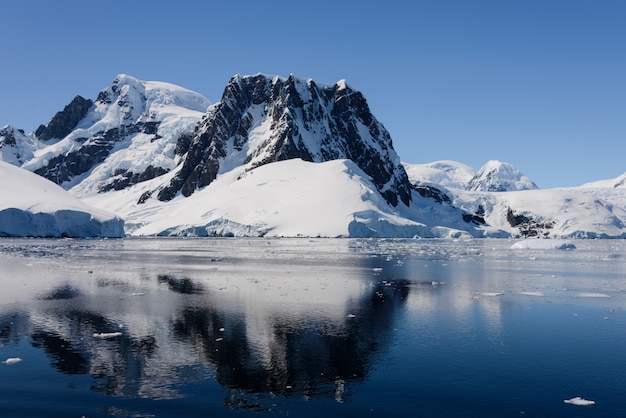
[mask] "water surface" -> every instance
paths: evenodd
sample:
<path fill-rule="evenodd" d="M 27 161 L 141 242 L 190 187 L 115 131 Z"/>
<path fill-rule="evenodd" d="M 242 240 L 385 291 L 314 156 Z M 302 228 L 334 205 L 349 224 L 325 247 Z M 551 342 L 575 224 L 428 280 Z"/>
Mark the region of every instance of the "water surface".
<path fill-rule="evenodd" d="M 0 416 L 121 417 L 227 416 L 232 415 L 305 416 L 544 417 L 622 417 L 626 408 L 626 245 L 624 241 L 574 241 L 578 249 L 546 251 L 511 250 L 508 240 L 253 239 L 156 239 L 64 240 L 0 239 L 0 361 L 20 357 L 18 364 L 0 364 Z M 572 406 L 562 401 L 578 396 L 596 401 L 593 407 Z"/>

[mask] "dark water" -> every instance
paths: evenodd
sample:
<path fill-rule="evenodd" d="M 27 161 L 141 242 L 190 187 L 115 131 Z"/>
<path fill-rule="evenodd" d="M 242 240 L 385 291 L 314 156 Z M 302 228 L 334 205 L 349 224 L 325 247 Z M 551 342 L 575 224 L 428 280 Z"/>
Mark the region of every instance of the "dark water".
<path fill-rule="evenodd" d="M 0 417 L 63 417 L 328 416 L 357 417 L 626 417 L 626 243 L 622 241 L 577 241 L 575 250 L 533 251 L 510 250 L 511 240 L 427 240 L 183 239 L 56 240 L 0 239 L 0 359 L 21 358 L 16 364 L 0 364 Z M 566 404 L 562 401 L 578 396 L 597 402 L 589 407 Z"/>

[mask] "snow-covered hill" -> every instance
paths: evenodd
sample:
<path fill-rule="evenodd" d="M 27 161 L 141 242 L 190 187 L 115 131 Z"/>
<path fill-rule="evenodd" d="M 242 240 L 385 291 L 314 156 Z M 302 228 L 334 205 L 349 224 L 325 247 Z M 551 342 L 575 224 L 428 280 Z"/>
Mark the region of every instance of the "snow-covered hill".
<path fill-rule="evenodd" d="M 7 163 L 0 161 L 0 236 L 64 237 L 124 237 L 124 225 L 121 219 L 106 211 L 89 206 L 55 184 L 35 174 Z"/>
<path fill-rule="evenodd" d="M 430 216 L 424 217 L 431 225 L 410 219 L 411 210 L 401 203 L 395 208 L 385 201 L 370 178 L 351 160 L 336 160 L 320 163 L 307 162 L 300 159 L 291 159 L 261 166 L 251 170 L 240 166 L 217 177 L 211 184 L 188 197 L 181 195 L 167 202 L 151 199 L 142 204 L 128 205 L 152 186 L 153 181 L 137 185 L 125 190 L 87 197 L 86 201 L 96 206 L 108 206 L 126 219 L 127 232 L 134 235 L 248 236 L 327 237 L 411 237 L 415 236 L 442 237 L 472 233 L 450 228 L 440 227 Z M 457 226 L 472 231 L 471 227 L 461 220 L 460 214 L 456 212 Z"/>
<path fill-rule="evenodd" d="M 607 188 L 611 189 L 622 188 L 626 189 L 626 172 L 621 175 L 613 179 L 595 181 L 595 182 L 586 183 L 580 186 L 581 188 L 588 189 L 605 189 Z"/>

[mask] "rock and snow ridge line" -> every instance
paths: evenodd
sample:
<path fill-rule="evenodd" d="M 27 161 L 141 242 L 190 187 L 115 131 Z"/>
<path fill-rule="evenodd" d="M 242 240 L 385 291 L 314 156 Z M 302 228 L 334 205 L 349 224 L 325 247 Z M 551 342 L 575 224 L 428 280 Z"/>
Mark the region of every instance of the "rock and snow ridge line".
<path fill-rule="evenodd" d="M 41 174 L 93 205 L 114 212 L 126 219 L 126 234 L 188 235 L 355 236 L 408 236 L 409 232 L 422 237 L 484 237 L 626 238 L 626 188 L 618 186 L 541 190 L 512 166 L 492 160 L 478 171 L 453 161 L 430 163 L 425 171 L 400 162 L 387 131 L 370 112 L 364 97 L 343 81 L 327 86 L 293 76 L 287 78 L 259 75 L 232 77 L 220 101 L 212 106 L 204 97 L 172 84 L 142 81 L 122 74 L 94 100 L 77 98 L 31 135 L 7 126 L 0 131 L 0 159 Z M 332 190 L 346 176 L 362 191 L 348 199 Z M 311 228 L 310 209 L 320 207 L 330 218 Z M 294 195 L 309 203 L 305 209 L 292 211 Z M 312 186 L 309 176 L 315 171 L 319 184 Z M 292 191 L 292 196 L 282 191 L 281 186 Z M 189 208 L 194 201 L 196 214 Z M 293 160 L 292 164 L 274 164 Z M 325 164 L 337 160 L 340 165 Z M 310 194 L 302 198 L 302 189 Z"/>

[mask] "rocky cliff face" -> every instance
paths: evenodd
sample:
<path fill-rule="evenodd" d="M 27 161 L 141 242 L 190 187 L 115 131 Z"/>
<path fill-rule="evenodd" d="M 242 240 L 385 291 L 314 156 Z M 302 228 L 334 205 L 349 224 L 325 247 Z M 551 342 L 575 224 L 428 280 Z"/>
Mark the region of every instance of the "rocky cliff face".
<path fill-rule="evenodd" d="M 93 104 L 90 99 L 86 99 L 78 95 L 61 111 L 56 114 L 46 125 L 40 125 L 34 134 L 41 140 L 46 141 L 55 138 L 60 139 L 70 134 L 76 126 L 85 116 Z"/>
<path fill-rule="evenodd" d="M 389 203 L 396 206 L 400 201 L 408 205 L 411 199 L 410 184 L 401 162 L 393 149 L 389 133 L 372 115 L 362 94 L 352 89 L 342 81 L 330 86 L 317 85 L 313 80 L 306 80 L 291 76 L 287 78 L 260 75 L 236 76 L 231 79 L 224 92 L 221 101 L 210 108 L 195 130 L 180 170 L 158 194 L 159 200 L 169 200 L 179 192 L 186 196 L 211 183 L 219 174 L 244 164 L 250 169 L 272 162 L 297 158 L 314 163 L 338 159 L 350 159 L 372 178 L 378 190 Z"/>

